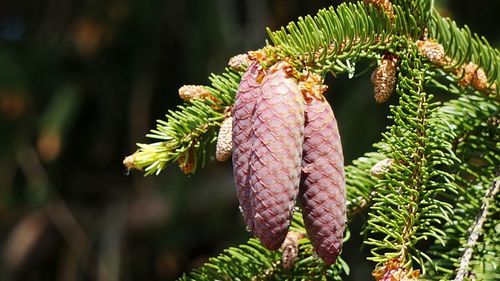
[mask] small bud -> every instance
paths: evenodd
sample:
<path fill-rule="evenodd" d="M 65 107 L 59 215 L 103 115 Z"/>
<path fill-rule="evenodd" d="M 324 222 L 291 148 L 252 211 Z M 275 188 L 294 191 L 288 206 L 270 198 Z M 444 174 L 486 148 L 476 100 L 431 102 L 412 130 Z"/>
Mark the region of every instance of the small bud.
<path fill-rule="evenodd" d="M 472 82 L 474 79 L 475 74 L 477 67 L 478 66 L 471 63 L 469 63 L 465 65 L 456 70 L 456 74 L 461 77 L 459 83 L 464 86 L 471 86 Z"/>
<path fill-rule="evenodd" d="M 488 83 L 486 75 L 483 69 L 481 68 L 477 68 L 474 78 L 472 82 L 472 87 L 476 89 L 477 90 L 481 91 L 487 88 L 488 87 L 487 85 Z"/>
<path fill-rule="evenodd" d="M 299 250 L 299 240 L 304 238 L 305 234 L 294 231 L 289 231 L 281 247 L 282 251 L 282 265 L 285 270 L 289 270 L 292 269 L 298 256 Z"/>
<path fill-rule="evenodd" d="M 420 270 L 418 269 L 416 270 L 404 268 L 399 259 L 395 258 L 388 261 L 384 263 L 384 265 L 378 268 L 372 272 L 372 276 L 374 277 L 376 281 L 391 281 L 395 280 L 404 281 L 416 281 L 420 280 Z"/>
<path fill-rule="evenodd" d="M 395 89 L 396 79 L 396 67 L 397 59 L 394 55 L 390 54 L 386 54 L 381 61 L 380 65 L 376 68 L 372 74 L 371 79 L 372 83 L 374 86 L 374 98 L 377 103 L 383 103 L 387 101 L 390 97 Z"/>
<path fill-rule="evenodd" d="M 216 151 L 216 159 L 222 162 L 226 161 L 231 157 L 232 151 L 232 117 L 227 117 L 223 122 L 220 128 L 217 140 Z"/>
<path fill-rule="evenodd" d="M 135 162 L 135 158 L 134 155 L 129 155 L 123 160 L 123 164 L 124 164 L 127 170 L 136 169 L 141 170 L 140 168 L 136 166 Z"/>
<path fill-rule="evenodd" d="M 191 174 L 194 172 L 195 166 L 195 160 L 194 149 L 192 146 L 191 148 L 179 157 L 177 162 L 180 169 L 186 174 Z"/>
<path fill-rule="evenodd" d="M 417 40 L 417 45 L 419 52 L 433 63 L 437 64 L 438 65 L 443 66 L 447 64 L 449 60 L 446 57 L 444 49 L 442 45 L 436 42 L 429 40 L 419 40 L 418 42 Z"/>
<path fill-rule="evenodd" d="M 487 124 L 492 127 L 499 127 L 500 125 L 500 115 L 496 116 L 492 116 L 487 119 Z"/>
<path fill-rule="evenodd" d="M 461 77 L 459 83 L 464 86 L 470 86 L 477 90 L 481 91 L 488 88 L 488 83 L 486 75 L 483 69 L 478 66 L 477 64 L 470 62 L 456 71 L 456 74 Z"/>
<path fill-rule="evenodd" d="M 185 101 L 189 101 L 195 99 L 210 99 L 214 101 L 215 101 L 215 99 L 211 93 L 204 86 L 198 85 L 183 85 L 179 90 L 179 95 L 181 99 Z"/>
<path fill-rule="evenodd" d="M 374 5 L 378 8 L 386 13 L 391 21 L 392 23 L 394 20 L 394 12 L 392 6 L 392 4 L 390 0 L 364 0 L 365 3 Z"/>
<path fill-rule="evenodd" d="M 240 54 L 230 58 L 228 65 L 232 70 L 237 71 L 245 71 L 247 67 L 251 64 L 251 61 L 248 55 L 249 54 Z"/>
<path fill-rule="evenodd" d="M 393 165 L 394 161 L 394 159 L 388 158 L 385 159 L 380 161 L 372 167 L 370 171 L 372 175 L 378 178 L 382 178 L 384 174 L 386 174 L 389 170 L 392 165 Z"/>

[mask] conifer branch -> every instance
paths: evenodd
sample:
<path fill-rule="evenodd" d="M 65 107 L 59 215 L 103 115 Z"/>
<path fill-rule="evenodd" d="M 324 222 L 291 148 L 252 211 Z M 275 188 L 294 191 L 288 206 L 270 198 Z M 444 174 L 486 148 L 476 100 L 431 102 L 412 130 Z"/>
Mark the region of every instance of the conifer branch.
<path fill-rule="evenodd" d="M 444 140 L 438 126 L 441 121 L 431 118 L 437 107 L 437 103 L 431 102 L 432 96 L 424 92 L 424 72 L 425 66 L 420 63 L 418 58 L 413 58 L 402 62 L 398 79 L 397 91 L 401 96 L 400 104 L 391 110 L 395 124 L 388 133 L 384 134 L 387 145 L 385 154 L 394 160 L 394 164 L 386 178 L 379 182 L 380 188 L 374 204 L 371 208 L 367 231 L 372 233 L 371 237 L 365 242 L 373 246 L 371 259 L 379 263 L 385 263 L 396 259 L 403 268 L 411 269 L 413 260 L 422 266 L 425 259 L 431 259 L 416 246 L 419 241 L 433 238 L 439 240 L 445 235 L 437 226 L 448 219 L 451 209 L 451 205 L 437 199 L 439 194 L 453 190 L 453 186 L 449 183 L 451 179 L 449 174 L 438 168 L 439 164 L 449 165 L 453 163 L 451 159 L 443 157 L 441 150 L 451 146 L 447 141 L 437 144 L 430 140 L 436 138 Z"/>
<path fill-rule="evenodd" d="M 305 67 L 323 75 L 329 72 L 353 74 L 356 61 L 363 58 L 372 59 L 379 58 L 381 52 L 401 47 L 402 42 L 408 37 L 417 39 L 424 34 L 424 27 L 429 24 L 430 35 L 443 44 L 455 67 L 471 61 L 477 61 L 479 66 L 487 73 L 488 81 L 499 80 L 499 53 L 476 35 L 472 36 L 467 27 L 459 29 L 454 22 L 440 17 L 432 8 L 432 1 L 421 0 L 417 1 L 394 1 L 393 9 L 395 21 L 393 23 L 386 12 L 382 11 L 376 7 L 359 2 L 355 4 L 343 4 L 338 7 L 320 10 L 315 17 L 308 16 L 275 32 L 268 31 L 274 46 L 267 46 L 272 57 L 271 61 L 288 60 L 299 70 Z M 123 162 L 130 168 L 145 169 L 147 174 L 160 173 L 169 162 L 193 158 L 195 162 L 204 165 L 210 156 L 206 149 L 215 142 L 215 130 L 220 125 L 224 108 L 232 105 L 241 74 L 228 70 L 223 75 L 212 75 L 212 85 L 209 89 L 224 107 L 213 106 L 218 103 L 208 100 L 197 101 L 180 108 L 180 111 L 170 112 L 167 116 L 168 122 L 158 120 L 157 129 L 147 136 L 162 141 L 150 144 L 139 144 L 139 151 Z M 199 138 L 208 135 L 204 140 Z M 413 11 L 408 15 L 407 10 Z M 461 77 L 456 77 L 457 82 Z"/>
<path fill-rule="evenodd" d="M 454 281 L 463 281 L 469 271 L 469 266 L 474 249 L 476 247 L 478 239 L 482 231 L 485 222 L 488 216 L 490 206 L 495 196 L 500 190 L 500 178 L 496 178 L 493 182 L 491 186 L 488 190 L 485 196 L 479 213 L 471 228 L 470 234 L 466 245 L 464 253 L 461 258 L 460 266 L 458 269 L 457 274 Z"/>
<path fill-rule="evenodd" d="M 491 184 L 491 179 L 496 173 L 495 169 L 500 163 L 500 155 L 494 138 L 497 134 L 498 130 L 488 124 L 489 120 L 498 114 L 500 105 L 496 100 L 477 95 L 463 96 L 456 100 L 449 101 L 440 111 L 445 114 L 440 117 L 446 120 L 455 136 L 452 149 L 460 160 L 460 164 L 456 167 L 450 167 L 458 187 L 452 221 L 445 224 L 443 229 L 447 234 L 444 244 L 436 244 L 428 251 L 433 257 L 435 265 L 426 277 L 451 280 L 455 268 L 459 267 L 459 259 L 463 254 L 462 250 L 458 250 L 465 244 L 470 233 L 467 229 L 473 224 L 480 210 L 482 199 L 486 193 L 481 187 Z M 476 258 L 481 267 L 474 270 L 474 274 L 481 275 L 486 279 L 489 271 L 496 271 L 485 265 L 495 265 L 495 253 L 487 250 L 492 248 L 495 243 L 495 232 L 492 225 L 487 225 L 483 240 L 476 249 L 484 249 Z"/>
<path fill-rule="evenodd" d="M 377 179 L 370 174 L 370 169 L 380 161 L 386 157 L 383 154 L 375 152 L 371 152 L 353 161 L 352 165 L 346 166 L 346 175 L 347 197 L 347 208 L 348 212 L 347 216 L 349 220 L 369 207 L 376 192 L 375 187 L 377 183 Z"/>
<path fill-rule="evenodd" d="M 264 280 L 337 280 L 342 280 L 341 276 L 349 273 L 349 268 L 345 262 L 340 258 L 338 263 L 329 267 L 325 267 L 322 261 L 313 255 L 313 249 L 308 239 L 298 239 L 298 255 L 294 265 L 291 269 L 284 266 L 281 255 L 281 251 L 269 251 L 256 239 L 252 238 L 247 242 L 237 247 L 232 247 L 226 250 L 217 257 L 209 259 L 206 264 L 190 273 L 183 276 L 180 280 L 184 281 L 193 280 L 253 280 L 257 281 Z M 304 225 L 300 214 L 296 211 L 290 230 L 299 233 L 305 233 Z"/>
<path fill-rule="evenodd" d="M 473 95 L 462 97 L 458 100 L 449 101 L 440 107 L 433 118 L 447 120 L 447 124 L 439 129 L 444 132 L 450 142 L 460 139 L 471 131 L 473 131 L 498 110 L 498 106 L 493 105 L 487 97 Z M 370 207 L 378 193 L 378 188 L 384 188 L 384 185 L 376 185 L 382 179 L 378 179 L 369 173 L 370 169 L 378 162 L 386 157 L 384 154 L 371 152 L 353 161 L 353 164 L 346 167 L 347 175 L 348 214 L 349 220 L 363 210 Z M 254 273 L 253 278 L 258 279 L 273 273 L 273 279 L 292 278 L 290 272 L 280 271 L 280 253 L 276 254 L 263 248 L 257 240 L 252 239 L 245 244 L 240 246 L 241 250 L 236 251 L 236 255 L 249 255 L 263 258 L 269 261 L 260 266 L 262 261 L 255 261 L 249 258 L 241 265 L 235 268 L 240 268 L 242 272 L 259 272 L 264 275 Z M 241 272 L 233 272 L 229 275 L 219 268 L 225 268 L 227 263 L 233 263 L 232 250 L 230 249 L 216 259 L 210 259 L 209 264 L 189 275 L 196 280 L 207 280 L 242 277 Z M 313 250 L 305 238 L 301 243 L 300 254 L 295 264 L 302 273 L 307 272 L 302 266 L 307 265 L 308 270 L 316 270 L 317 274 L 321 274 L 322 269 L 320 260 L 311 257 Z M 302 218 L 296 213 L 292 227 L 294 231 L 304 232 Z M 383 142 L 374 145 L 382 150 L 387 149 L 387 144 Z M 185 276 L 183 280 L 193 280 Z M 241 252 L 249 250 L 247 253 Z"/>
<path fill-rule="evenodd" d="M 124 163 L 127 167 L 146 171 L 145 175 L 158 174 L 171 162 L 180 160 L 180 166 L 185 168 L 186 161 L 194 161 L 193 168 L 190 172 L 195 172 L 196 166 L 202 166 L 207 162 L 207 158 L 213 157 L 213 146 L 216 140 L 217 130 L 224 119 L 225 113 L 233 105 L 235 93 L 242 74 L 226 68 L 226 72 L 221 75 L 212 75 L 210 79 L 213 85 L 204 88 L 212 98 L 195 98 L 178 107 L 178 111 L 169 111 L 167 115 L 167 121 L 157 120 L 157 127 L 146 136 L 159 142 L 149 144 L 137 144 L 140 150 L 125 159 Z"/>
<path fill-rule="evenodd" d="M 500 85 L 500 52 L 492 47 L 485 38 L 471 32 L 467 25 L 460 29 L 452 19 L 442 17 L 434 10 L 429 28 L 429 37 L 433 39 L 444 47 L 443 50 L 447 56 L 436 63 L 446 71 L 453 74 L 456 81 L 465 86 L 471 86 L 478 90 L 499 98 L 499 93 L 498 85 Z M 477 75 L 477 71 L 480 77 L 475 79 L 482 80 L 475 83 L 466 76 Z"/>
<path fill-rule="evenodd" d="M 424 33 L 424 27 L 429 25 L 430 35 L 443 44 L 449 57 L 455 67 L 470 61 L 478 61 L 478 65 L 486 72 L 489 81 L 500 80 L 499 62 L 499 53 L 476 35 L 473 37 L 466 29 L 460 29 L 451 21 L 440 17 L 432 8 L 432 1 L 421 0 L 417 1 L 394 1 L 394 23 L 387 13 L 371 5 L 367 5 L 361 2 L 344 4 L 334 8 L 320 10 L 315 17 L 307 16 L 289 24 L 286 28 L 273 32 L 268 31 L 274 46 L 265 47 L 272 61 L 287 60 L 299 70 L 304 68 L 325 75 L 330 72 L 335 74 L 348 73 L 352 76 L 355 71 L 355 62 L 361 59 L 376 60 L 383 51 L 400 49 L 404 45 L 407 38 L 419 39 Z M 222 121 L 224 109 L 232 105 L 242 72 L 227 71 L 221 75 L 211 75 L 212 86 L 207 88 L 214 96 L 214 100 L 207 99 L 188 102 L 178 110 L 169 112 L 166 122 L 158 119 L 157 129 L 147 136 L 161 141 L 150 144 L 138 144 L 139 150 L 123 162 L 128 168 L 145 169 L 146 175 L 160 173 L 167 164 L 181 159 L 185 162 L 191 159 L 195 168 L 204 165 L 211 156 L 211 148 L 215 141 L 216 130 Z M 460 83 L 460 77 L 455 77 L 456 81 Z"/>
<path fill-rule="evenodd" d="M 491 248 L 491 227 L 486 219 L 488 208 L 497 208 L 492 195 L 478 188 L 488 180 L 500 162 L 496 136 L 498 132 L 486 125 L 486 120 L 499 112 L 500 53 L 466 27 L 460 28 L 452 21 L 442 17 L 433 9 L 433 1 L 425 0 L 366 0 L 361 2 L 320 10 L 316 16 L 302 18 L 275 32 L 268 31 L 272 43 L 263 48 L 259 53 L 267 57 L 260 63 L 264 69 L 279 61 L 287 61 L 298 71 L 309 71 L 322 75 L 348 73 L 351 78 L 356 71 L 356 63 L 361 60 L 376 61 L 390 53 L 401 58 L 396 85 L 399 103 L 391 108 L 391 117 L 394 123 L 375 147 L 379 151 L 365 154 L 346 169 L 348 219 L 368 209 L 369 220 L 365 231 L 369 237 L 365 243 L 372 246 L 372 260 L 378 263 L 375 277 L 398 277 L 417 278 L 421 269 L 425 277 L 438 278 L 450 278 L 462 255 L 459 275 L 463 276 L 476 261 L 488 260 L 488 255 L 475 257 L 473 251 L 481 245 Z M 213 147 L 217 137 L 217 130 L 232 106 L 242 73 L 246 67 L 239 67 L 237 71 L 228 69 L 221 75 L 212 75 L 211 87 L 203 87 L 210 95 L 187 100 L 177 110 L 168 112 L 166 121 L 159 120 L 156 128 L 147 136 L 157 142 L 150 144 L 138 144 L 139 150 L 124 161 L 128 168 L 144 169 L 147 174 L 158 174 L 170 163 L 176 161 L 185 172 L 194 172 L 197 166 L 203 166 L 209 158 L 213 158 Z M 284 270 L 279 253 L 268 251 L 256 240 L 251 239 L 248 243 L 227 250 L 198 270 L 186 276 L 183 280 L 201 280 L 246 278 L 253 280 L 309 279 L 322 278 L 337 280 L 349 268 L 341 262 L 332 267 L 326 267 L 317 259 L 312 257 L 312 247 L 307 239 L 300 240 L 299 255 L 292 270 Z M 435 101 L 427 91 L 430 86 L 459 98 L 442 103 Z M 371 174 L 372 167 L 388 159 L 390 163 L 382 172 Z M 295 217 L 291 228 L 304 233 L 304 228 L 300 218 Z M 423 246 L 422 240 L 431 240 L 434 244 L 429 252 Z M 479 241 L 477 229 L 485 229 L 485 241 Z M 470 233 L 466 229 L 465 224 L 474 225 Z M 465 244 L 465 253 L 459 251 L 459 246 Z M 498 190 L 498 178 L 493 186 Z"/>

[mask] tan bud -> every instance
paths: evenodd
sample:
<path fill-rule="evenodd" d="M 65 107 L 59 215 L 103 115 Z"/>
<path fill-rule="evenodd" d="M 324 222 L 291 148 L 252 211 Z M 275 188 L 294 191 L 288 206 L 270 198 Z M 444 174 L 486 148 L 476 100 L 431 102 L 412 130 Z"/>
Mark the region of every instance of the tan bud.
<path fill-rule="evenodd" d="M 179 95 L 181 99 L 185 101 L 189 101 L 195 99 L 211 99 L 211 100 L 215 101 L 215 99 L 207 88 L 203 86 L 199 85 L 183 85 L 179 90 Z"/>
<path fill-rule="evenodd" d="M 480 91 L 486 89 L 488 86 L 488 81 L 486 75 L 486 74 L 482 68 L 478 68 L 475 73 L 474 79 L 473 79 L 472 83 L 472 87 Z"/>
<path fill-rule="evenodd" d="M 492 116 L 487 119 L 487 124 L 492 127 L 499 127 L 500 125 L 500 115 L 496 116 Z"/>
<path fill-rule="evenodd" d="M 228 65 L 232 70 L 239 71 L 244 71 L 251 63 L 252 62 L 249 57 L 248 54 L 240 54 L 230 58 Z"/>
<path fill-rule="evenodd" d="M 394 159 L 388 158 L 385 159 L 380 161 L 373 166 L 370 171 L 372 175 L 378 178 L 382 178 L 384 174 L 385 174 L 388 172 L 390 168 L 393 164 L 394 163 Z"/>
<path fill-rule="evenodd" d="M 488 88 L 488 83 L 487 79 L 486 74 L 483 69 L 476 64 L 471 62 L 456 70 L 456 75 L 461 77 L 459 83 L 464 86 L 470 86 L 477 90 L 481 91 Z"/>
<path fill-rule="evenodd" d="M 394 20 L 394 12 L 391 1 L 389 0 L 364 0 L 365 3 L 374 5 L 378 8 L 386 13 L 391 21 L 392 23 Z"/>
<path fill-rule="evenodd" d="M 194 154 L 195 152 L 193 147 L 191 147 L 178 158 L 178 165 L 181 170 L 186 174 L 190 174 L 194 173 L 195 167 L 195 156 Z"/>
<path fill-rule="evenodd" d="M 387 54 L 382 59 L 379 66 L 373 71 L 371 78 L 372 83 L 374 87 L 374 98 L 377 103 L 383 103 L 387 101 L 390 97 L 395 89 L 396 81 L 396 70 L 397 58 L 391 54 Z"/>
<path fill-rule="evenodd" d="M 232 151 L 232 117 L 227 117 L 223 122 L 220 128 L 217 140 L 216 151 L 216 159 L 222 162 L 226 161 L 231 157 Z"/>
<path fill-rule="evenodd" d="M 434 63 L 441 66 L 448 64 L 449 60 L 446 56 L 445 54 L 444 47 L 440 44 L 431 40 L 419 40 L 418 42 L 417 40 L 417 45 L 419 52 L 433 63 Z"/>
<path fill-rule="evenodd" d="M 140 168 L 136 166 L 135 162 L 135 158 L 134 155 L 128 155 L 123 161 L 123 163 L 127 170 L 136 169 L 141 170 Z"/>
<path fill-rule="evenodd" d="M 285 270 L 289 270 L 292 269 L 298 256 L 299 250 L 299 240 L 306 236 L 302 233 L 294 231 L 289 231 L 281 247 L 282 251 L 282 265 Z"/>

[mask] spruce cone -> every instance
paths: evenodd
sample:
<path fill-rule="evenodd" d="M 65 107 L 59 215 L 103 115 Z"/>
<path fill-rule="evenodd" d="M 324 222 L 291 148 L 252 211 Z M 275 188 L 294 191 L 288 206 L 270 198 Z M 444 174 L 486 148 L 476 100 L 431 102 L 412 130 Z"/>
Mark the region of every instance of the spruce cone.
<path fill-rule="evenodd" d="M 302 205 L 303 216 L 307 233 L 319 257 L 328 265 L 334 263 L 342 248 L 343 233 L 345 228 L 346 197 L 342 147 L 335 117 L 331 108 L 327 101 L 313 98 L 305 108 L 305 123 L 303 152 L 302 173 L 299 198 Z"/>
<path fill-rule="evenodd" d="M 250 161 L 250 183 L 253 193 L 251 197 L 252 207 L 255 212 L 254 235 L 258 237 L 266 248 L 274 251 L 280 247 L 286 236 L 291 220 L 300 178 L 304 123 L 304 100 L 299 90 L 297 81 L 287 75 L 284 68 L 287 65 L 279 63 L 271 68 L 265 78 L 261 87 L 261 92 L 255 107 L 255 112 L 251 120 L 255 137 L 252 146 L 252 155 Z"/>
<path fill-rule="evenodd" d="M 233 152 L 232 156 L 233 172 L 241 211 L 248 229 L 253 232 L 254 214 L 252 210 L 250 199 L 250 194 L 251 190 L 249 181 L 250 157 L 253 139 L 252 124 L 251 118 L 255 109 L 255 104 L 260 91 L 260 85 L 257 81 L 259 73 L 259 62 L 253 62 L 249 67 L 247 71 L 242 78 L 235 99 L 232 116 L 232 142 Z"/>

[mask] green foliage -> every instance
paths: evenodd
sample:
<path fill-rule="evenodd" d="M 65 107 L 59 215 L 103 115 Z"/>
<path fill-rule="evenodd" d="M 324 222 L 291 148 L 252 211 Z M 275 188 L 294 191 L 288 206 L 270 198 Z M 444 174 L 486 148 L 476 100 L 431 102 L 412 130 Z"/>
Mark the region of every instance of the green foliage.
<path fill-rule="evenodd" d="M 280 49 L 280 56 L 297 58 L 304 65 L 309 65 L 316 70 L 341 72 L 344 70 L 337 62 L 347 59 L 355 60 L 356 57 L 374 55 L 373 50 L 387 49 L 391 42 L 390 38 L 394 32 L 389 17 L 372 6 L 367 6 L 362 3 L 356 3 L 342 4 L 336 8 L 321 9 L 315 17 L 307 16 L 289 24 L 286 28 L 273 32 L 268 29 L 269 35 L 274 45 Z M 407 28 L 408 23 L 402 22 L 402 27 Z"/>
<path fill-rule="evenodd" d="M 210 78 L 213 86 L 207 88 L 215 99 L 215 101 L 208 99 L 194 99 L 188 102 L 184 105 L 179 106 L 177 111 L 169 111 L 167 115 L 167 121 L 157 120 L 157 126 L 147 137 L 161 141 L 149 144 L 137 144 L 141 148 L 134 156 L 134 166 L 140 169 L 145 168 L 146 175 L 155 173 L 158 174 L 171 162 L 178 160 L 183 154 L 187 160 L 187 154 L 194 153 L 189 149 L 193 148 L 195 156 L 195 167 L 199 165 L 204 166 L 208 159 L 214 152 L 210 149 L 216 141 L 217 134 L 217 130 L 224 118 L 224 110 L 234 102 L 234 98 L 241 76 L 237 73 L 228 69 L 221 75 L 212 75 Z"/>
<path fill-rule="evenodd" d="M 383 180 L 378 183 L 377 196 L 372 200 L 376 201 L 370 210 L 367 230 L 372 234 L 365 243 L 373 246 L 371 260 L 382 263 L 386 262 L 392 259 L 398 259 L 403 264 L 411 264 L 414 259 L 419 265 L 424 265 L 424 259 L 431 260 L 424 252 L 419 249 L 420 240 L 436 239 L 442 242 L 446 235 L 440 228 L 441 224 L 448 220 L 452 210 L 451 205 L 438 199 L 439 195 L 446 193 L 455 193 L 451 176 L 442 169 L 453 164 L 455 160 L 450 150 L 452 145 L 441 130 L 444 126 L 441 118 L 433 118 L 433 113 L 437 110 L 439 103 L 432 101 L 433 96 L 426 93 L 424 89 L 425 75 L 425 67 L 418 58 L 405 57 L 399 69 L 398 85 L 396 90 L 400 96 L 400 103 L 391 109 L 394 124 L 384 136 L 387 145 L 384 149 L 387 155 L 394 160 L 394 164 Z"/>
<path fill-rule="evenodd" d="M 498 206 L 490 203 L 498 202 L 498 193 L 495 199 L 485 197 L 494 184 L 500 162 L 500 149 L 498 145 L 500 131 L 497 124 L 492 123 L 499 114 L 499 103 L 483 96 L 469 95 L 449 102 L 442 111 L 450 117 L 447 118 L 457 137 L 454 145 L 457 157 L 460 159 L 460 163 L 454 170 L 456 182 L 459 187 L 452 220 L 446 224 L 443 228 L 447 235 L 445 245 L 434 245 L 430 252 L 437 257 L 435 261 L 437 268 L 429 274 L 436 279 L 451 279 L 460 265 L 460 259 L 464 253 L 471 232 L 477 219 L 484 208 L 484 201 L 489 199 L 488 218 L 498 217 L 499 211 Z M 487 220 L 481 230 L 481 239 L 474 245 L 470 245 L 475 253 L 468 268 L 479 280 L 493 280 L 498 279 L 500 272 L 498 265 L 498 246 L 495 242 L 498 236 L 498 222 Z"/>
<path fill-rule="evenodd" d="M 371 203 L 376 190 L 375 187 L 377 180 L 370 172 L 371 168 L 386 157 L 383 154 L 375 152 L 371 152 L 353 161 L 353 164 L 345 167 L 346 175 L 347 200 L 348 218 L 351 218 L 355 215 L 365 210 Z M 375 146 L 380 146 L 384 144 L 381 143 Z"/>
<path fill-rule="evenodd" d="M 349 272 L 349 268 L 345 262 L 340 258 L 336 264 L 328 267 L 324 266 L 321 260 L 313 255 L 313 249 L 309 239 L 300 239 L 298 244 L 299 254 L 296 259 L 297 260 L 294 267 L 290 269 L 283 268 L 281 254 L 281 250 L 275 252 L 267 250 L 258 240 L 252 238 L 247 242 L 237 247 L 231 247 L 227 249 L 219 256 L 212 258 L 202 267 L 184 276 L 180 280 L 184 281 L 191 280 L 290 280 L 342 280 L 340 276 Z M 304 225 L 299 212 L 295 212 L 291 227 L 291 230 L 299 233 L 305 233 Z"/>
<path fill-rule="evenodd" d="M 420 270 L 424 278 L 450 280 L 462 265 L 467 248 L 473 251 L 472 257 L 465 270 L 485 279 L 498 279 L 498 246 L 494 243 L 500 225 L 490 217 L 498 216 L 497 200 L 487 196 L 500 166 L 499 131 L 499 116 L 500 106 L 496 93 L 491 92 L 492 84 L 500 85 L 500 55 L 498 50 L 492 48 L 485 39 L 471 33 L 467 27 L 458 28 L 453 21 L 441 17 L 433 8 L 433 1 L 418 0 L 406 1 L 393 1 L 393 18 L 379 7 L 358 2 L 320 10 L 315 17 L 307 16 L 274 32 L 268 31 L 272 44 L 267 46 L 266 51 L 274 60 L 287 60 L 298 70 L 308 69 L 322 75 L 348 73 L 352 76 L 357 61 L 364 60 L 375 61 L 388 51 L 400 58 L 396 89 L 398 104 L 390 106 L 393 124 L 382 136 L 382 140 L 374 146 L 378 152 L 367 153 L 346 167 L 348 212 L 349 219 L 358 214 L 367 211 L 369 217 L 364 230 L 366 244 L 370 246 L 372 255 L 367 258 L 377 263 L 375 268 L 384 269 L 385 264 L 396 262 L 405 274 Z M 202 164 L 212 155 L 210 149 L 216 140 L 216 130 L 224 117 L 224 112 L 232 105 L 241 74 L 228 70 L 222 76 L 213 76 L 210 91 L 217 102 L 206 99 L 194 100 L 167 115 L 167 121 L 158 120 L 157 129 L 147 136 L 160 141 L 152 144 L 139 144 L 140 150 L 133 155 L 135 166 L 146 170 L 146 174 L 159 173 L 169 164 L 194 149 L 196 162 Z M 280 252 L 269 252 L 254 238 L 245 244 L 228 249 L 199 269 L 185 276 L 182 280 L 337 280 L 348 271 L 343 261 L 326 269 L 314 255 L 308 239 L 301 239 L 299 255 L 293 269 L 289 271 L 282 269 Z M 478 64 L 485 72 L 491 87 L 485 90 L 486 95 L 462 86 L 455 70 L 471 62 Z M 416 41 L 427 35 L 443 45 L 450 65 L 434 65 L 418 52 Z M 376 177 L 369 170 L 380 161 L 388 158 L 394 162 L 383 175 Z M 471 229 L 479 225 L 483 236 L 471 245 Z M 305 234 L 303 225 L 296 213 L 292 229 Z M 478 214 L 485 214 L 485 224 L 476 223 Z"/>
<path fill-rule="evenodd" d="M 484 69 L 489 82 L 500 85 L 500 50 L 492 48 L 485 38 L 471 32 L 467 25 L 460 29 L 452 19 L 442 17 L 435 11 L 429 27 L 429 36 L 435 39 L 442 44 L 445 49 L 446 54 L 453 59 L 453 64 L 445 68 L 449 70 L 470 62 L 474 62 Z"/>

